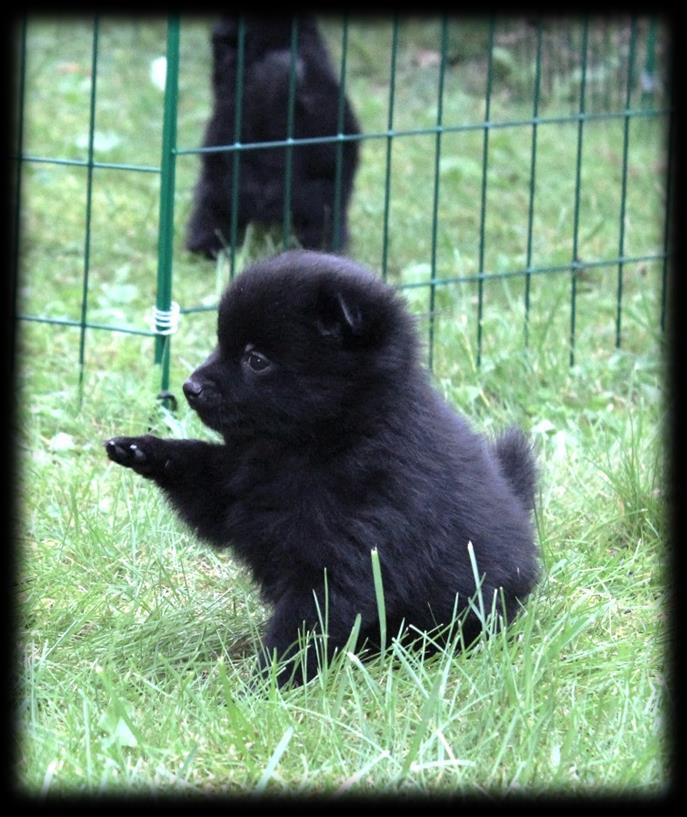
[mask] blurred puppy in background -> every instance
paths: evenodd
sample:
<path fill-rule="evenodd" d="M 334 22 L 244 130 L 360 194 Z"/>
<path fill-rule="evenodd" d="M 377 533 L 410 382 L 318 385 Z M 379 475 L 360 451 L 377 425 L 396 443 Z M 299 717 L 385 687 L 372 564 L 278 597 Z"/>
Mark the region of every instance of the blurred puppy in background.
<path fill-rule="evenodd" d="M 292 20 L 286 17 L 244 17 L 243 82 L 237 97 L 237 74 L 239 63 L 239 18 L 222 18 L 212 32 L 214 109 L 205 134 L 204 147 L 234 144 L 237 112 L 241 123 L 239 141 L 243 144 L 329 136 L 334 138 L 339 132 L 340 105 L 342 114 L 341 131 L 347 135 L 359 133 L 359 127 L 348 99 L 341 99 L 341 88 L 314 18 L 298 18 L 291 132 L 289 128 L 292 67 Z M 230 243 L 234 184 L 238 186 L 236 222 L 239 244 L 248 222 L 282 225 L 288 184 L 293 232 L 302 247 L 323 250 L 341 250 L 348 240 L 347 211 L 358 160 L 358 144 L 355 140 L 338 143 L 317 143 L 300 146 L 247 149 L 240 152 L 238 175 L 234 175 L 234 155 L 231 151 L 201 154 L 201 173 L 195 191 L 193 208 L 187 230 L 187 248 L 212 257 Z M 290 181 L 286 176 L 290 160 Z"/>

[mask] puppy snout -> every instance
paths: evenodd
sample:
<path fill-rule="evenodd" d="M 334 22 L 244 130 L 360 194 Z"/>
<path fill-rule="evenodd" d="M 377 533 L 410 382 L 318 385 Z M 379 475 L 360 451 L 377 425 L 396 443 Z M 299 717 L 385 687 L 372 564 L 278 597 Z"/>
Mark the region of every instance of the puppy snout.
<path fill-rule="evenodd" d="M 183 391 L 189 403 L 192 404 L 198 401 L 203 391 L 203 383 L 191 377 L 183 383 Z"/>

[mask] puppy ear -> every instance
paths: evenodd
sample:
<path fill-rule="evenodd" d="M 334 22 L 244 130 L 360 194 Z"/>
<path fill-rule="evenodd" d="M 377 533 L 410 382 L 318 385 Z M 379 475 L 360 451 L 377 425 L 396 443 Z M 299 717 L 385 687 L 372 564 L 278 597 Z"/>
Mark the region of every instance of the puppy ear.
<path fill-rule="evenodd" d="M 358 337 L 363 333 L 364 325 L 363 315 L 359 306 L 351 296 L 345 295 L 339 291 L 334 292 L 321 292 L 318 299 L 317 307 L 316 326 L 322 336 L 339 338 Z"/>

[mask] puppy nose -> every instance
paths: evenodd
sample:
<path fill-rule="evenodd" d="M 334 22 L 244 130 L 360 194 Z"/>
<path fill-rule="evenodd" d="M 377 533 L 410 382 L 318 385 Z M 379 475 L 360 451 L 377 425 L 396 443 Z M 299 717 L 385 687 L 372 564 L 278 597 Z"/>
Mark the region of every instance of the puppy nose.
<path fill-rule="evenodd" d="M 183 391 L 189 403 L 193 403 L 200 395 L 203 389 L 202 384 L 190 377 L 183 385 Z"/>

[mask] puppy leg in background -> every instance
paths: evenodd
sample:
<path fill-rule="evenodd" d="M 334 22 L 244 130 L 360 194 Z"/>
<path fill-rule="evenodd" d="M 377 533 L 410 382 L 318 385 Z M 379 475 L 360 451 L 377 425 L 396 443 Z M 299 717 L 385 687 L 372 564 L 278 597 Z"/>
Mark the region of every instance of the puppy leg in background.
<path fill-rule="evenodd" d="M 219 494 L 221 486 L 225 484 L 227 473 L 227 448 L 223 445 L 191 440 L 169 440 L 145 435 L 136 437 L 114 437 L 105 443 L 106 452 L 113 462 L 132 469 L 139 474 L 154 481 L 165 493 L 181 517 L 203 537 L 213 542 L 225 544 L 226 535 L 222 532 L 222 517 L 217 510 L 230 502 L 230 498 Z"/>
<path fill-rule="evenodd" d="M 221 251 L 223 244 L 217 232 L 221 233 L 226 243 L 230 243 L 232 187 L 231 158 L 223 154 L 204 154 L 201 159 L 202 165 L 201 175 L 196 187 L 193 210 L 187 226 L 186 245 L 191 252 L 202 253 L 209 257 L 214 257 Z M 245 219 L 239 218 L 237 240 L 240 244 L 245 228 Z"/>
<path fill-rule="evenodd" d="M 294 189 L 292 202 L 294 231 L 299 242 L 303 248 L 329 251 L 338 247 L 334 247 L 335 226 L 333 222 L 335 195 L 335 185 L 327 179 L 309 179 L 299 184 L 298 189 Z M 341 222 L 340 229 L 340 249 L 346 245 L 348 237 L 345 203 L 342 198 L 339 215 Z"/>

